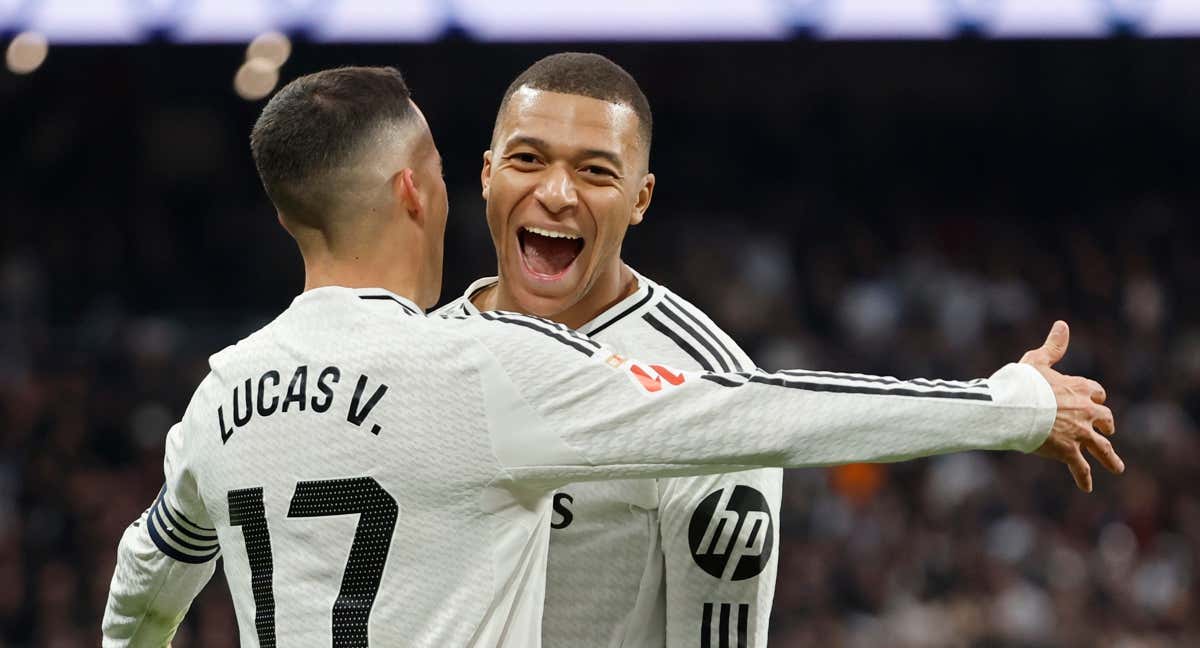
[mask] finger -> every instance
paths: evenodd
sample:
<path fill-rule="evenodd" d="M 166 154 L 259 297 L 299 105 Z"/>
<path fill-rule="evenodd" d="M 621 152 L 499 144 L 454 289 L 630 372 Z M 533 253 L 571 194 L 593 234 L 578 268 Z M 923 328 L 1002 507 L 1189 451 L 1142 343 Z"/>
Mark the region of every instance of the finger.
<path fill-rule="evenodd" d="M 1053 365 L 1062 359 L 1067 350 L 1069 342 L 1069 328 L 1065 321 L 1059 320 L 1054 323 L 1048 336 L 1042 347 L 1045 352 L 1049 364 Z"/>
<path fill-rule="evenodd" d="M 1090 466 L 1077 447 L 1071 455 L 1065 460 L 1078 488 L 1083 491 L 1090 493 L 1092 490 L 1092 482 Z"/>
<path fill-rule="evenodd" d="M 1102 465 L 1111 472 L 1115 474 L 1119 474 L 1123 473 L 1125 467 L 1123 462 L 1116 452 L 1109 440 L 1098 434 L 1093 433 L 1087 445 L 1090 453 L 1099 460 Z"/>
<path fill-rule="evenodd" d="M 1087 384 L 1088 389 L 1091 400 L 1096 403 L 1101 405 L 1105 403 L 1107 398 L 1106 391 L 1102 385 L 1096 381 L 1088 379 Z"/>
<path fill-rule="evenodd" d="M 1115 433 L 1115 421 L 1111 410 L 1107 407 L 1099 406 L 1093 416 L 1093 425 L 1096 430 L 1104 435 L 1111 436 Z"/>

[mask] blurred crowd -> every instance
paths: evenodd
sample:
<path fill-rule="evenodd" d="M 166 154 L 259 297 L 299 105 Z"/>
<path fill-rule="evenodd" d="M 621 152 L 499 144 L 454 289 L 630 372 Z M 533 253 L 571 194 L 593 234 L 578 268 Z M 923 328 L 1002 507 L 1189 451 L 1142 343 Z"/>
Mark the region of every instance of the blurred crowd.
<path fill-rule="evenodd" d="M 962 454 L 906 464 L 789 472 L 785 480 L 780 571 L 772 625 L 773 646 L 1182 646 L 1200 643 L 1195 560 L 1200 543 L 1200 430 L 1200 319 L 1189 300 L 1200 265 L 1193 249 L 1197 227 L 1166 204 L 1127 205 L 1139 218 L 1106 220 L 1103 230 L 1058 223 L 990 223 L 947 215 L 812 229 L 770 223 L 765 227 L 688 214 L 690 225 L 669 256 L 630 254 L 631 263 L 703 306 L 766 368 L 800 367 L 956 378 L 980 376 L 1039 344 L 1055 317 L 1072 323 L 1071 345 L 1063 369 L 1103 380 L 1118 421 L 1118 446 L 1130 468 L 1121 479 L 1098 475 L 1094 494 L 1077 493 L 1064 467 L 1022 455 Z M 0 646 L 94 646 L 117 540 L 127 524 L 146 507 L 160 486 L 163 437 L 206 370 L 206 355 L 254 326 L 253 315 L 226 322 L 210 313 L 135 315 L 111 298 L 96 297 L 72 321 L 53 326 L 47 308 L 59 283 L 70 279 L 40 258 L 17 255 L 0 262 L 0 311 L 4 345 L 0 497 Z M 195 605 L 175 646 L 233 646 L 236 634 L 228 593 L 218 576 Z M 631 234 L 641 250 L 671 238 L 675 219 L 664 216 L 659 224 Z"/>
<path fill-rule="evenodd" d="M 780 569 L 771 628 L 772 646 L 1071 647 L 1151 648 L 1200 645 L 1200 429 L 1200 231 L 1194 169 L 1187 172 L 1188 120 L 1129 122 L 1135 96 L 1172 104 L 1171 64 L 1154 66 L 1155 91 L 1107 93 L 1105 84 L 1144 79 L 1077 52 L 1055 59 L 1059 85 L 1004 72 L 1009 60 L 1032 56 L 1018 47 L 961 79 L 946 58 L 920 68 L 921 96 L 909 97 L 913 77 L 870 71 L 849 59 L 836 69 L 867 76 L 860 84 L 761 52 L 693 48 L 707 68 L 665 50 L 658 66 L 626 53 L 656 106 L 658 194 L 646 222 L 630 232 L 624 255 L 631 265 L 702 307 L 767 369 L 798 367 L 920 377 L 982 377 L 1041 343 L 1055 318 L 1071 323 L 1071 343 L 1062 371 L 1092 376 L 1106 385 L 1128 471 L 1120 479 L 1097 472 L 1095 493 L 1077 492 L 1065 467 L 1018 454 L 971 453 L 901 464 L 789 472 L 785 478 Z M 244 139 L 257 107 L 215 98 L 228 81 L 209 74 L 160 77 L 153 56 L 110 51 L 101 76 L 84 49 L 73 70 L 19 84 L 0 77 L 0 108 L 16 110 L 0 126 L 6 143 L 0 230 L 0 648 L 95 646 L 118 538 L 161 487 L 163 439 L 207 369 L 207 356 L 255 329 L 285 307 L 302 285 L 299 261 L 256 184 Z M 536 57 L 519 51 L 471 101 L 456 101 L 433 83 L 413 83 L 441 144 L 452 194 L 444 300 L 494 267 L 475 179 L 495 100 L 513 72 Z M 237 633 L 228 592 L 219 573 L 194 605 L 173 645 L 178 648 L 235 646 Z M 776 79 L 804 73 L 810 84 L 765 84 L 775 96 L 755 113 L 741 103 L 744 66 Z M 1106 109 L 1075 124 L 1063 116 L 1044 119 L 1028 105 Z M 237 60 L 241 52 L 187 50 L 170 60 L 198 71 L 213 56 Z M 430 59 L 431 74 L 478 65 L 466 55 Z M 725 72 L 675 84 L 671 75 Z M 703 149 L 679 146 L 701 132 Z"/>

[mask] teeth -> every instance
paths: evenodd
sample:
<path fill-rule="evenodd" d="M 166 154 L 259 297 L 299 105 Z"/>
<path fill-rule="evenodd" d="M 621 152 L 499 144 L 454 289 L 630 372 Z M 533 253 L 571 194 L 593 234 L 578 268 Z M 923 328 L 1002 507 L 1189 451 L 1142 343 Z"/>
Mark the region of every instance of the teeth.
<path fill-rule="evenodd" d="M 557 232 L 536 227 L 527 226 L 524 229 L 530 232 L 543 236 L 553 238 L 577 239 L 581 237 L 576 235 L 563 232 Z"/>

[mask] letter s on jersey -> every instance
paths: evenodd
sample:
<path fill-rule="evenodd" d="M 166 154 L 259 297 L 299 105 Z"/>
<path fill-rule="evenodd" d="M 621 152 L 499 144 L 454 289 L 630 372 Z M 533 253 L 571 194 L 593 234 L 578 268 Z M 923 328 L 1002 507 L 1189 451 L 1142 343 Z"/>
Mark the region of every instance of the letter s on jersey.
<path fill-rule="evenodd" d="M 573 520 L 573 512 L 568 508 L 567 504 L 573 504 L 573 497 L 567 493 L 559 492 L 553 496 L 553 512 L 557 519 L 552 515 L 551 529 L 561 529 L 565 528 L 571 524 Z"/>
<path fill-rule="evenodd" d="M 771 556 L 774 540 L 772 513 L 766 500 L 760 491 L 746 485 L 737 485 L 731 489 L 723 488 L 710 493 L 696 508 L 689 523 L 688 535 L 691 552 L 696 564 L 707 573 L 718 579 L 737 581 L 752 578 L 762 572 Z"/>

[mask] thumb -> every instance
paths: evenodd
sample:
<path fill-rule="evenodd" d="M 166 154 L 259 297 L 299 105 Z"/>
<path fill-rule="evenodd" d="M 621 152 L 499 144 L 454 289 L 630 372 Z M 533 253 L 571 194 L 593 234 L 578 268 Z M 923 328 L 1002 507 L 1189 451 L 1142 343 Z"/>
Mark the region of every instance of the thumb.
<path fill-rule="evenodd" d="M 1067 350 L 1069 341 L 1069 328 L 1065 321 L 1059 320 L 1054 323 L 1042 348 L 1045 352 L 1048 364 L 1052 365 L 1060 361 L 1064 356 Z"/>

